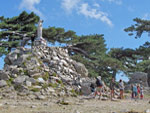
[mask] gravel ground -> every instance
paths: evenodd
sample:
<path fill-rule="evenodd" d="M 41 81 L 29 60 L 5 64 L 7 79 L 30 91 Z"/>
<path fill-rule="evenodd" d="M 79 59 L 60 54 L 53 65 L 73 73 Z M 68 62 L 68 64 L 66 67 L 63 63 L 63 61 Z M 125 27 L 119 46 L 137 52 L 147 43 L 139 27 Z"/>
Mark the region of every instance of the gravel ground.
<path fill-rule="evenodd" d="M 150 102 L 149 104 L 150 98 L 146 98 L 143 100 L 137 100 L 137 101 L 129 99 L 120 100 L 114 101 L 109 101 L 111 100 L 104 101 L 96 99 L 83 99 L 83 97 L 74 98 L 72 97 L 68 97 L 70 98 L 65 98 L 64 103 L 69 105 L 64 105 L 60 102 L 62 102 L 62 99 L 58 99 L 52 98 L 54 99 L 40 100 L 16 100 L 10 99 L 12 100 L 6 99 L 1 99 L 0 102 L 0 113 L 127 113 L 127 111 L 138 111 L 132 113 L 144 113 L 144 111 L 150 109 Z"/>

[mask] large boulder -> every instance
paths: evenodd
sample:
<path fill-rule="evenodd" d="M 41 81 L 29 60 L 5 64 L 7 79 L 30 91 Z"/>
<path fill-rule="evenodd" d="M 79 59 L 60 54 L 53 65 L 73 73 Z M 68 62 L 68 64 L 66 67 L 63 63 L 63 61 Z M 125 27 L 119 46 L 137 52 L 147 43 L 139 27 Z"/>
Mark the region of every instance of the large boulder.
<path fill-rule="evenodd" d="M 150 72 L 148 72 L 148 84 L 150 88 Z"/>
<path fill-rule="evenodd" d="M 85 65 L 79 62 L 73 61 L 73 64 L 76 70 L 79 74 L 82 74 L 80 75 L 84 77 L 88 76 L 88 71 L 85 66 Z"/>
<path fill-rule="evenodd" d="M 27 76 L 17 76 L 19 77 L 15 78 L 13 82 L 17 85 L 20 85 L 24 83 L 26 79 L 30 78 Z"/>
<path fill-rule="evenodd" d="M 129 84 L 140 84 L 145 87 L 148 87 L 148 80 L 147 73 L 141 72 L 136 72 L 132 74 L 130 80 L 129 79 Z"/>
<path fill-rule="evenodd" d="M 84 86 L 81 86 L 81 93 L 84 95 L 90 95 L 91 93 L 91 88 L 90 87 L 85 85 L 86 86 L 82 85 Z"/>
<path fill-rule="evenodd" d="M 7 82 L 4 80 L 0 80 L 0 88 L 6 86 L 7 86 Z"/>
<path fill-rule="evenodd" d="M 2 70 L 0 70 L 0 80 L 9 80 L 10 76 L 9 78 L 9 72 L 6 72 Z"/>

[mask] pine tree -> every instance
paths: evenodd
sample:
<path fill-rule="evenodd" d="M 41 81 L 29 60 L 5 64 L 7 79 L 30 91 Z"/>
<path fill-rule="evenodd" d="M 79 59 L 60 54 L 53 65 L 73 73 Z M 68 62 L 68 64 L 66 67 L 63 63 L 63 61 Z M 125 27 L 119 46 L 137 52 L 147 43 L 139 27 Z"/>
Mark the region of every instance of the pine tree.
<path fill-rule="evenodd" d="M 0 18 L 0 45 L 1 49 L 0 50 L 4 50 L 5 47 L 5 52 L 3 52 L 3 53 L 7 52 L 6 53 L 11 51 L 13 49 L 11 48 L 16 48 L 24 39 L 28 40 L 22 45 L 25 46 L 29 40 L 34 40 L 36 33 L 36 26 L 35 26 L 38 21 L 39 21 L 39 17 L 32 12 L 33 13 L 28 14 L 28 13 L 24 11 L 18 16 L 17 16 L 10 18 L 4 18 L 2 15 Z"/>

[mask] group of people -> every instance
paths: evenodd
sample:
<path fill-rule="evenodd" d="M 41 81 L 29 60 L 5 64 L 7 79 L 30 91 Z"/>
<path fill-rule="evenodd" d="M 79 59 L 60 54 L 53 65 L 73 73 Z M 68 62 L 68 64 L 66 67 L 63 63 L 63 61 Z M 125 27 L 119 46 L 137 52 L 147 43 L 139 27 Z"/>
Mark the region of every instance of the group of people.
<path fill-rule="evenodd" d="M 131 97 L 133 99 L 139 99 L 137 98 L 143 99 L 144 95 L 143 94 L 143 87 L 139 84 L 132 84 L 131 87 L 131 92 L 132 90 Z"/>
<path fill-rule="evenodd" d="M 93 93 L 95 98 L 97 94 L 98 95 L 99 95 L 100 98 L 102 95 L 103 90 L 104 92 L 103 86 L 104 84 L 102 80 L 101 81 L 101 76 L 98 76 L 96 79 L 96 87 L 95 89 L 94 84 L 91 84 L 91 90 Z M 136 99 L 138 98 L 143 99 L 143 88 L 144 87 L 140 86 L 140 84 L 135 84 L 131 85 L 131 98 Z M 113 77 L 110 83 L 110 89 L 111 93 L 110 91 L 110 97 L 112 101 L 115 97 L 115 87 L 117 86 L 114 78 Z M 124 97 L 124 84 L 123 80 L 120 80 L 118 86 L 119 86 L 120 94 L 120 99 L 123 99 Z"/>
<path fill-rule="evenodd" d="M 111 101 L 115 96 L 115 89 L 116 85 L 115 80 L 113 77 L 112 80 L 110 83 L 110 87 L 111 93 L 110 92 L 111 96 Z M 120 99 L 123 99 L 124 97 L 124 84 L 122 80 L 120 79 L 119 83 L 120 95 Z"/>

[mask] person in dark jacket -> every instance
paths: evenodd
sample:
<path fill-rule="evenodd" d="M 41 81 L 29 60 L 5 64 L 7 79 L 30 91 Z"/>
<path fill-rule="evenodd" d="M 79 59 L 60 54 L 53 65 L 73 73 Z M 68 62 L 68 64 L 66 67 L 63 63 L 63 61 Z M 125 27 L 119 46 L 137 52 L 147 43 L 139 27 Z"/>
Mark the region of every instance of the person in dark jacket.
<path fill-rule="evenodd" d="M 99 100 L 101 97 L 102 93 L 103 83 L 101 79 L 101 76 L 99 76 L 96 78 L 96 82 L 97 88 L 96 86 L 95 96 L 96 98 L 96 95 L 99 95 Z"/>

